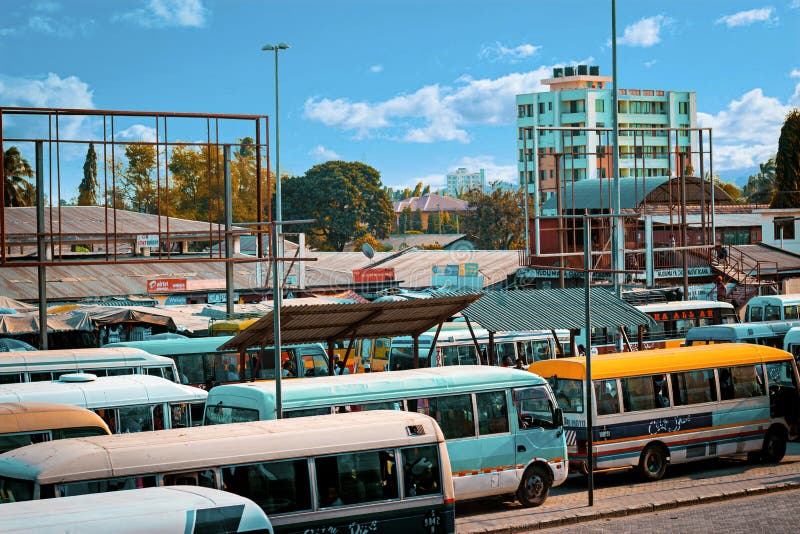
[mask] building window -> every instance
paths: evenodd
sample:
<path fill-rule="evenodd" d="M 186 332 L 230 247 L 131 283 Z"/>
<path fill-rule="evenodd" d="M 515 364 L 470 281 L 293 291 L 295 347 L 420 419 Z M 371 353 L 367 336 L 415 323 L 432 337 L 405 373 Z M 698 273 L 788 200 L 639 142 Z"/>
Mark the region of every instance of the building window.
<path fill-rule="evenodd" d="M 540 178 L 541 180 L 545 180 L 546 178 L 546 171 L 542 170 L 540 171 L 539 172 Z"/>
<path fill-rule="evenodd" d="M 776 217 L 774 220 L 774 240 L 791 240 L 795 239 L 795 231 L 794 218 Z"/>
<path fill-rule="evenodd" d="M 553 106 L 552 102 L 548 102 L 548 111 L 552 111 L 552 104 Z"/>
<path fill-rule="evenodd" d="M 541 116 L 542 113 L 543 115 L 545 111 L 544 104 L 545 103 L 541 102 L 539 103 L 538 104 L 538 112 Z"/>
<path fill-rule="evenodd" d="M 688 102 L 679 102 L 679 113 L 682 114 L 688 114 Z"/>
<path fill-rule="evenodd" d="M 526 116 L 528 117 L 532 117 L 533 115 L 533 104 L 529 104 L 527 105 L 526 106 Z"/>
<path fill-rule="evenodd" d="M 523 105 L 518 105 L 518 118 L 522 118 L 525 117 L 525 106 Z"/>
<path fill-rule="evenodd" d="M 595 111 L 598 112 L 604 112 L 604 100 L 600 99 L 596 99 L 598 100 L 595 100 Z"/>

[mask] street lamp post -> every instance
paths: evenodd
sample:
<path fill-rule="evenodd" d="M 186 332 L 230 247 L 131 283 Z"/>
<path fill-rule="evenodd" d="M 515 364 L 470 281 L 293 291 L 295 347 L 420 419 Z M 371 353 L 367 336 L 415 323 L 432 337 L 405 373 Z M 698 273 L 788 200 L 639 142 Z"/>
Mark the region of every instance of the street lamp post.
<path fill-rule="evenodd" d="M 281 234 L 281 223 L 282 219 L 279 139 L 279 101 L 278 52 L 289 48 L 289 44 L 283 43 L 263 45 L 262 50 L 275 52 L 275 149 L 276 170 L 275 191 L 275 211 L 272 228 L 273 284 L 273 311 L 274 363 L 276 386 L 276 418 L 282 418 L 281 357 L 280 312 L 282 297 L 282 289 L 280 285 L 282 278 L 282 271 L 280 263 L 277 258 L 282 257 L 282 240 L 278 238 Z"/>

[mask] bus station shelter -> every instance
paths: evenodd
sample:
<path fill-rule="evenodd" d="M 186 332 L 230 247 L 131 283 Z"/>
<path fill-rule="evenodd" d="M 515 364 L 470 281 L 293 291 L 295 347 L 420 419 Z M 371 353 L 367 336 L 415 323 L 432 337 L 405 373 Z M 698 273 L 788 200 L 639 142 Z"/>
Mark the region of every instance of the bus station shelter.
<path fill-rule="evenodd" d="M 415 300 L 353 304 L 306 305 L 282 307 L 280 311 L 280 336 L 282 344 L 294 344 L 327 341 L 329 360 L 329 374 L 333 375 L 333 353 L 334 341 L 349 339 L 344 361 L 345 366 L 356 338 L 368 338 L 410 336 L 414 339 L 415 368 L 419 366 L 418 337 L 424 332 L 445 322 L 483 296 L 479 293 L 466 294 Z M 274 346 L 274 312 L 270 312 L 220 347 L 221 350 L 236 350 L 243 359 L 246 348 Z"/>
<path fill-rule="evenodd" d="M 586 325 L 585 288 L 566 288 L 560 289 L 523 290 L 487 293 L 478 300 L 470 304 L 461 312 L 469 324 L 474 321 L 489 332 L 489 357 L 493 362 L 493 334 L 500 331 L 552 330 L 557 344 L 560 357 L 565 353 L 554 331 L 560 329 L 569 329 L 570 335 L 571 353 L 575 354 L 575 337 Z M 637 326 L 638 350 L 643 350 L 643 327 L 656 325 L 649 316 L 616 296 L 611 291 L 601 287 L 592 287 L 590 291 L 591 314 L 591 329 L 619 330 L 621 337 L 631 351 L 630 342 L 623 327 Z"/>

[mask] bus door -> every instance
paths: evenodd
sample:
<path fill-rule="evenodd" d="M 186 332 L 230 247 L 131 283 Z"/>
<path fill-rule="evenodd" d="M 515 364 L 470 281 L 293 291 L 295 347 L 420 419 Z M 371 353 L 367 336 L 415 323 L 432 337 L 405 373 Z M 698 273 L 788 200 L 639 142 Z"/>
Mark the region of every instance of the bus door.
<path fill-rule="evenodd" d="M 535 458 L 544 459 L 550 461 L 566 461 L 564 454 L 563 416 L 545 385 L 535 386 L 515 388 L 511 391 L 513 412 L 516 416 L 515 450 L 516 456 L 516 466 L 525 465 Z"/>

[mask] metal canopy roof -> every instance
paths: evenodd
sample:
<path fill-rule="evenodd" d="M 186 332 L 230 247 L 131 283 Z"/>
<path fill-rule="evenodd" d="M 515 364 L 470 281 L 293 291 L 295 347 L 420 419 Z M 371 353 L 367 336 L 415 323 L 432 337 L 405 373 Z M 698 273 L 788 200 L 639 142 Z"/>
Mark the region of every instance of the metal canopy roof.
<path fill-rule="evenodd" d="M 620 190 L 620 209 L 635 209 L 646 200 L 650 204 L 662 204 L 677 203 L 679 198 L 680 178 L 658 177 L 634 178 L 619 178 Z M 610 209 L 610 180 L 586 179 L 571 183 L 565 183 L 562 199 L 563 210 Z M 686 177 L 687 204 L 699 204 L 705 188 L 706 202 L 710 202 L 710 187 L 698 177 Z M 715 185 L 714 193 L 716 204 L 731 204 L 732 200 L 726 192 Z M 542 210 L 557 210 L 556 195 L 552 195 L 542 206 Z M 670 194 L 670 179 L 673 190 Z"/>
<path fill-rule="evenodd" d="M 548 329 L 582 329 L 585 325 L 585 294 L 583 288 L 571 288 L 567 289 L 523 290 L 489 293 L 463 310 L 461 314 L 490 331 L 514 331 Z M 621 326 L 634 326 L 655 324 L 647 315 L 602 288 L 590 288 L 591 306 L 591 326 L 595 328 L 617 328 Z"/>
<path fill-rule="evenodd" d="M 281 307 L 281 340 L 283 344 L 303 343 L 345 339 L 355 335 L 360 338 L 391 337 L 405 335 L 417 335 L 448 319 L 481 297 L 480 293 L 396 302 L 373 302 L 361 304 L 336 304 Z M 272 345 L 274 341 L 273 330 L 273 313 L 270 312 L 219 348 L 240 350 L 251 347 Z"/>

